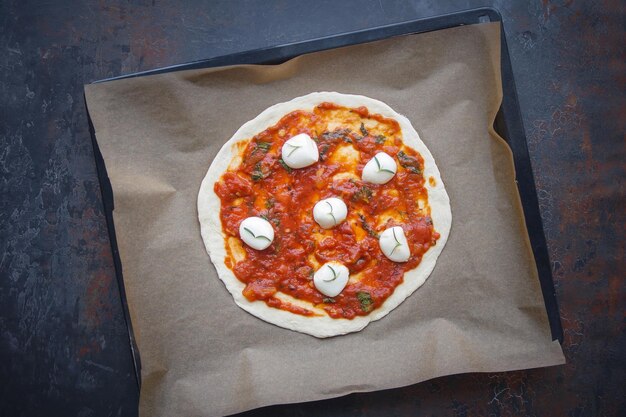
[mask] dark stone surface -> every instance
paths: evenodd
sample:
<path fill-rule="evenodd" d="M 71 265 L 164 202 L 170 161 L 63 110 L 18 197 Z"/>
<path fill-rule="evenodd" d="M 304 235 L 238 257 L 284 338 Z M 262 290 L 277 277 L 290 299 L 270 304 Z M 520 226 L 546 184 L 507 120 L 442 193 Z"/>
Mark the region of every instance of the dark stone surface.
<path fill-rule="evenodd" d="M 167 65 L 493 4 L 502 13 L 527 134 L 565 333 L 566 366 L 506 373 L 451 376 L 400 389 L 353 395 L 327 401 L 265 408 L 241 414 L 247 416 L 407 416 L 411 415 L 490 416 L 626 416 L 624 385 L 626 373 L 624 224 L 626 220 L 624 195 L 626 110 L 625 12 L 621 1 L 447 1 L 292 1 L 134 2 L 120 1 L 32 2 L 4 0 L 0 7 L 0 416 L 135 416 L 138 399 L 124 319 L 115 277 L 82 97 L 83 84 L 103 78 Z"/>

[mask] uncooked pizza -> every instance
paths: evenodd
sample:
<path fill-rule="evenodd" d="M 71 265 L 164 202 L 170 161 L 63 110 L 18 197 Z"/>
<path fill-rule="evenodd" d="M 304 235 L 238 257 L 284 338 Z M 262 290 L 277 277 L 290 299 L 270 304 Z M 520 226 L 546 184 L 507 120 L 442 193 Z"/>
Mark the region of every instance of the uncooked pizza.
<path fill-rule="evenodd" d="M 360 330 L 370 322 L 382 318 L 422 285 L 431 272 L 446 242 L 452 224 L 449 200 L 434 159 L 408 120 L 380 101 L 362 96 L 324 92 L 314 93 L 272 106 L 241 127 L 222 148 L 211 165 L 199 191 L 198 210 L 203 240 L 219 277 L 240 307 L 263 320 L 282 327 L 320 337 L 334 336 Z"/>

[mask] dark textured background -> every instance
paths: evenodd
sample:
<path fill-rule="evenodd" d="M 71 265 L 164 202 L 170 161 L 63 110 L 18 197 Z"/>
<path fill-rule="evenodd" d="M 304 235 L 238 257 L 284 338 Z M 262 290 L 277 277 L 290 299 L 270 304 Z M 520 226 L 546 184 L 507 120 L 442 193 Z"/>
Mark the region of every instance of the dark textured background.
<path fill-rule="evenodd" d="M 626 172 L 626 34 L 624 1 L 432 1 L 215 1 L 211 2 L 113 1 L 40 2 L 2 0 L 0 10 L 0 416 L 135 416 L 138 396 L 106 228 L 83 101 L 83 85 L 94 80 L 199 59 L 487 5 L 495 6 L 502 13 L 525 125 L 565 333 L 564 350 L 568 362 L 566 366 L 496 374 L 471 374 L 447 377 L 404 388 L 297 405 L 275 406 L 242 414 L 246 416 L 407 416 L 411 415 L 490 416 L 626 416 L 625 256 L 624 241 L 626 206 L 623 184 Z"/>

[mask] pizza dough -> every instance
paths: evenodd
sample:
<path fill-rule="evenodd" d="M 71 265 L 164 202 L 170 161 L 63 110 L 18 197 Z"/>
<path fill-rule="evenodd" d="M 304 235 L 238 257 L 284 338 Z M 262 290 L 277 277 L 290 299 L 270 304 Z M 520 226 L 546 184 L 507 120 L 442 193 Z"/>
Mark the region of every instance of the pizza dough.
<path fill-rule="evenodd" d="M 198 212 L 202 238 L 219 277 L 240 307 L 258 318 L 281 327 L 309 334 L 321 338 L 340 335 L 361 330 L 368 324 L 383 317 L 395 308 L 425 282 L 435 266 L 436 261 L 444 247 L 450 231 L 451 223 L 450 202 L 438 169 L 432 156 L 407 118 L 397 113 L 383 102 L 365 96 L 344 94 L 333 92 L 319 92 L 296 98 L 290 101 L 273 105 L 245 124 L 227 141 L 215 157 L 200 187 L 198 199 Z M 357 316 L 352 319 L 332 318 L 327 315 L 309 317 L 272 307 L 261 301 L 249 301 L 242 293 L 245 286 L 226 265 L 225 237 L 220 218 L 220 199 L 214 191 L 214 184 L 228 168 L 237 166 L 241 161 L 238 152 L 238 142 L 246 143 L 249 139 L 280 121 L 283 116 L 295 110 L 311 110 L 324 101 L 351 108 L 366 107 L 371 114 L 377 114 L 396 120 L 400 125 L 404 144 L 419 152 L 424 160 L 423 177 L 428 178 L 433 177 L 435 181 L 425 181 L 433 225 L 440 236 L 436 245 L 429 248 L 416 268 L 405 272 L 403 280 L 381 306 L 364 316 Z"/>

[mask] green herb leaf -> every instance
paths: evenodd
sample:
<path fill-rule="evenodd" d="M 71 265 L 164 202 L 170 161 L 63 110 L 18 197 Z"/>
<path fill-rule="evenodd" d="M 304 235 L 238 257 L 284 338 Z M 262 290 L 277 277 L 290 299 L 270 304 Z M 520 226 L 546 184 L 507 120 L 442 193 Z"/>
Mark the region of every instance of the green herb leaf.
<path fill-rule="evenodd" d="M 363 185 L 352 197 L 353 201 L 362 201 L 366 203 L 369 203 L 373 193 L 371 189 L 368 187 Z"/>
<path fill-rule="evenodd" d="M 287 144 L 288 146 L 292 147 L 292 149 L 288 154 L 287 156 L 291 156 L 296 150 L 302 147 L 302 146 L 293 145 L 291 144 Z"/>
<path fill-rule="evenodd" d="M 377 165 L 379 173 L 380 172 L 387 172 L 393 174 L 395 174 L 395 172 L 391 170 L 383 168 L 381 168 L 381 164 L 380 163 L 376 157 L 375 155 L 374 158 L 374 159 Z"/>
<path fill-rule="evenodd" d="M 386 137 L 383 135 L 377 135 L 375 138 L 375 142 L 378 144 L 382 144 L 386 141 Z"/>
<path fill-rule="evenodd" d="M 329 265 L 326 266 L 331 270 L 333 274 L 333 278 L 328 280 L 322 280 L 325 282 L 331 282 L 335 280 L 338 276 L 337 272 Z"/>
<path fill-rule="evenodd" d="M 293 169 L 287 165 L 281 157 L 279 160 L 279 162 L 284 169 L 289 173 L 291 173 Z"/>
<path fill-rule="evenodd" d="M 256 235 L 249 229 L 245 227 L 243 229 L 251 235 L 256 239 L 263 239 L 269 241 L 267 242 L 271 242 L 271 238 L 270 240 L 268 237 L 261 235 Z"/>
<path fill-rule="evenodd" d="M 337 225 L 337 221 L 334 215 L 333 210 L 332 204 L 330 202 L 326 201 L 330 209 L 330 211 L 329 213 L 333 219 L 335 225 Z"/>
<path fill-rule="evenodd" d="M 394 239 L 396 242 L 396 244 L 393 249 L 389 255 L 389 256 L 393 255 L 393 254 L 398 247 L 402 246 L 402 245 L 398 240 L 395 232 L 395 228 L 391 228 Z"/>
<path fill-rule="evenodd" d="M 421 174 L 422 172 L 419 162 L 416 158 L 408 155 L 404 152 L 400 151 L 397 155 L 400 165 L 408 171 L 415 174 Z"/>
<path fill-rule="evenodd" d="M 363 136 L 368 136 L 368 134 L 369 134 L 364 125 L 364 123 L 361 123 L 360 127 L 360 131 Z"/>
<path fill-rule="evenodd" d="M 320 146 L 319 153 L 320 160 L 322 160 L 323 161 L 326 154 L 329 151 L 330 147 L 328 144 L 323 144 L 325 145 Z"/>
<path fill-rule="evenodd" d="M 367 292 L 363 291 L 359 291 L 356 295 L 358 300 L 360 304 L 361 310 L 365 312 L 370 312 L 373 307 L 373 301 L 370 294 Z"/>
<path fill-rule="evenodd" d="M 365 218 L 362 214 L 359 213 L 358 215 L 361 221 L 363 229 L 371 236 L 377 239 L 379 238 L 379 236 L 367 222 Z"/>
<path fill-rule="evenodd" d="M 264 178 L 265 176 L 262 170 L 261 162 L 257 162 L 255 165 L 251 174 L 251 179 L 254 181 L 258 181 Z"/>
<path fill-rule="evenodd" d="M 395 240 L 397 244 L 401 244 L 398 240 L 395 233 L 395 228 L 392 228 L 392 232 L 394 239 Z"/>
<path fill-rule="evenodd" d="M 265 207 L 268 209 L 270 209 L 274 207 L 275 203 L 275 199 L 273 197 L 269 197 L 265 202 Z"/>
<path fill-rule="evenodd" d="M 331 142 L 338 141 L 336 140 L 342 139 L 345 141 L 350 141 L 350 129 L 338 129 L 332 132 L 327 131 L 323 132 L 320 136 L 320 140 Z"/>
<path fill-rule="evenodd" d="M 257 142 L 256 144 L 257 148 L 261 150 L 265 153 L 269 150 L 272 144 L 269 142 Z"/>

